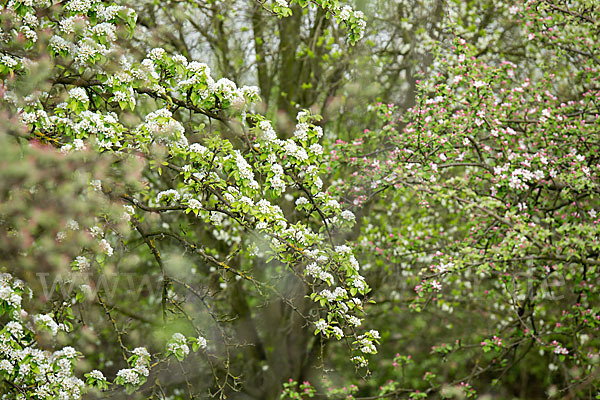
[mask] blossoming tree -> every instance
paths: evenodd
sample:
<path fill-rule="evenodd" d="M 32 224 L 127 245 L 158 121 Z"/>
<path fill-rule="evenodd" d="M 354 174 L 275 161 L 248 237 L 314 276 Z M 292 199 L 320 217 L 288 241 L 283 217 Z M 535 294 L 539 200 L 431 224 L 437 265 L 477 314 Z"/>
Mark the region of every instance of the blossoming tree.
<path fill-rule="evenodd" d="M 598 259 L 598 123 L 598 8 L 584 1 L 561 4 L 544 0 L 520 2 L 507 6 L 507 17 L 522 27 L 519 37 L 528 60 L 540 60 L 536 67 L 515 64 L 508 55 L 484 53 L 455 33 L 437 47 L 437 61 L 419 84 L 416 106 L 400 117 L 391 103 L 377 106 L 382 125 L 350 143 L 340 142 L 332 154 L 342 172 L 338 192 L 366 210 L 358 243 L 362 261 L 376 300 L 390 300 L 394 306 L 380 304 L 392 317 L 381 319 L 384 327 L 396 317 L 406 321 L 401 332 L 381 331 L 396 343 L 383 352 L 398 353 L 393 363 L 402 373 L 381 372 L 393 381 L 380 391 L 400 396 L 407 389 L 421 389 L 420 395 L 474 396 L 473 386 L 490 396 L 532 398 L 542 391 L 547 396 L 561 398 L 592 398 L 597 395 L 599 344 L 596 339 L 600 319 L 597 281 Z M 402 386 L 411 376 L 413 388 Z M 432 355 L 423 356 L 427 342 Z M 498 388 L 482 389 L 488 381 Z M 406 317 L 407 307 L 418 313 Z M 510 387 L 521 386 L 515 394 Z"/>
<path fill-rule="evenodd" d="M 280 139 L 269 121 L 253 111 L 259 94 L 256 86 L 239 87 L 228 78 L 213 79 L 208 65 L 156 48 L 139 60 L 122 46 L 135 31 L 136 14 L 128 7 L 96 1 L 43 2 L 9 1 L 4 6 L 2 72 L 4 79 L 4 106 L 10 119 L 17 115 L 25 128 L 9 131 L 14 137 L 56 148 L 62 156 L 52 162 L 59 165 L 80 160 L 107 160 L 114 175 L 112 181 L 88 172 L 89 188 L 72 188 L 72 194 L 85 204 L 99 203 L 94 215 L 81 215 L 83 210 L 68 209 L 52 223 L 33 220 L 33 227 L 18 229 L 22 210 L 7 207 L 6 235 L 19 245 L 40 246 L 49 233 L 57 243 L 43 258 L 52 272 L 64 270 L 65 257 L 71 271 L 50 284 L 40 283 L 51 301 L 44 314 L 27 312 L 22 297 L 30 289 L 10 273 L 2 275 L 2 313 L 8 321 L 2 331 L 3 358 L 2 362 L 3 390 L 20 398 L 76 398 L 87 389 L 139 391 L 140 396 L 171 390 L 179 384 L 155 379 L 167 365 L 183 362 L 191 351 L 201 351 L 207 363 L 203 373 L 213 375 L 212 395 L 223 397 L 241 388 L 241 363 L 255 362 L 243 373 L 267 381 L 254 395 L 263 399 L 280 391 L 279 375 L 264 374 L 271 364 L 277 370 L 277 356 L 270 347 L 285 352 L 285 341 L 262 342 L 253 320 L 256 314 L 269 314 L 281 304 L 286 319 L 306 338 L 309 357 L 291 365 L 299 369 L 315 363 L 321 338 L 347 339 L 357 365 L 366 365 L 365 354 L 375 353 L 378 335 L 361 328 L 364 295 L 369 291 L 350 247 L 334 241 L 334 233 L 352 226 L 355 217 L 325 190 L 322 176 L 325 156 L 319 141 L 323 133 L 310 112 L 299 112 L 293 138 Z M 96 303 L 105 312 L 107 331 L 100 331 L 92 347 L 116 338 L 119 348 L 88 354 L 89 363 L 99 368 L 86 372 L 84 381 L 74 375 L 80 353 L 71 345 L 50 353 L 37 341 L 40 330 L 51 333 L 47 344 L 84 341 L 85 331 L 99 329 L 79 313 Z M 357 41 L 365 24 L 360 14 L 335 2 L 313 2 L 322 9 L 346 27 L 350 43 Z M 32 179 L 17 187 L 5 187 L 7 199 L 16 201 L 53 183 Z M 127 274 L 150 277 L 150 293 L 145 285 L 124 288 L 119 279 Z M 277 1 L 267 10 L 282 18 L 292 13 L 286 2 Z M 24 248 L 13 255 L 15 265 L 29 257 Z M 34 89 L 22 86 L 29 79 L 39 79 Z M 119 364 L 113 376 L 99 370 Z M 150 326 L 157 331 L 155 338 L 142 335 Z M 284 212 L 279 198 L 293 199 Z M 83 170 L 78 169 L 70 179 L 82 179 Z M 39 150 L 25 150 L 32 158 Z M 114 205 L 120 205 L 122 212 L 114 213 Z M 73 241 L 82 245 L 73 252 Z M 190 377 L 184 373 L 191 394 Z M 150 376 L 153 382 L 141 389 Z M 184 257 L 174 263 L 176 253 Z"/>

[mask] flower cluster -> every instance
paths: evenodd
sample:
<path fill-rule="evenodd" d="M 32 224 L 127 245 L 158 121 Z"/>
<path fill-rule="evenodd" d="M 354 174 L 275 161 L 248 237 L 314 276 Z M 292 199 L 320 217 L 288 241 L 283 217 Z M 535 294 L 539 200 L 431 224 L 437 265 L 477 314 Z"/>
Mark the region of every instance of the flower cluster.
<path fill-rule="evenodd" d="M 179 333 L 174 333 L 169 341 L 168 341 L 166 349 L 167 349 L 167 355 L 174 355 L 177 359 L 181 361 L 190 353 L 190 349 L 187 343 L 187 339 L 183 334 Z"/>
<path fill-rule="evenodd" d="M 57 397 L 77 399 L 81 397 L 85 383 L 74 375 L 74 362 L 82 355 L 73 348 L 68 346 L 54 352 L 44 351 L 38 347 L 34 333 L 29 329 L 30 325 L 27 320 L 28 313 L 21 308 L 21 296 L 26 290 L 22 281 L 14 278 L 10 274 L 2 273 L 0 277 L 0 315 L 8 316 L 8 321 L 0 331 L 0 347 L 2 355 L 0 362 L 0 376 L 20 389 L 20 393 L 28 397 L 37 399 Z M 63 324 L 57 324 L 50 315 L 37 315 L 32 318 L 40 328 L 50 330 L 51 334 L 55 334 L 60 330 L 67 330 Z"/>
<path fill-rule="evenodd" d="M 321 8 L 332 16 L 336 18 L 339 23 L 344 24 L 348 32 L 348 41 L 353 45 L 364 36 L 366 25 L 365 15 L 361 11 L 355 10 L 351 7 L 347 5 L 341 7 L 338 1 L 316 0 L 310 2 L 307 0 L 299 0 L 298 3 L 301 7 L 305 8 L 311 3 Z M 292 15 L 292 11 L 286 0 L 274 0 L 270 9 L 281 18 L 287 17 Z"/>

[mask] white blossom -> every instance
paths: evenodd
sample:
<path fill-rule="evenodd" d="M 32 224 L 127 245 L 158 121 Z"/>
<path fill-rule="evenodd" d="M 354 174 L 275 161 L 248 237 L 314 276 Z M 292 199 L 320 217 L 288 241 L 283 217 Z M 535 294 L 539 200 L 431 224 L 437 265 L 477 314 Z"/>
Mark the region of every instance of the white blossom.
<path fill-rule="evenodd" d="M 204 337 L 200 336 L 197 339 L 198 345 L 199 343 L 200 348 L 205 349 L 206 349 L 207 345 L 207 341 Z"/>
<path fill-rule="evenodd" d="M 136 385 L 140 383 L 140 379 L 138 374 L 132 369 L 122 369 L 117 372 L 117 377 L 123 378 L 124 382 L 127 384 Z"/>
<path fill-rule="evenodd" d="M 84 256 L 77 256 L 75 260 L 75 264 L 79 270 L 80 271 L 84 272 L 89 270 L 90 268 L 90 264 L 89 259 Z"/>
<path fill-rule="evenodd" d="M 93 370 L 89 373 L 91 377 L 97 380 L 105 381 L 106 379 L 101 371 L 97 370 Z"/>
<path fill-rule="evenodd" d="M 100 242 L 100 247 L 105 254 L 109 256 L 112 256 L 113 254 L 113 249 L 109 242 L 105 239 L 102 239 Z"/>
<path fill-rule="evenodd" d="M 80 102 L 85 103 L 89 102 L 89 99 L 86 92 L 83 88 L 76 87 L 76 88 L 71 89 L 69 92 L 69 97 Z"/>
<path fill-rule="evenodd" d="M 322 331 L 323 330 L 327 329 L 328 325 L 326 321 L 322 319 L 321 319 L 315 323 L 316 328 Z"/>

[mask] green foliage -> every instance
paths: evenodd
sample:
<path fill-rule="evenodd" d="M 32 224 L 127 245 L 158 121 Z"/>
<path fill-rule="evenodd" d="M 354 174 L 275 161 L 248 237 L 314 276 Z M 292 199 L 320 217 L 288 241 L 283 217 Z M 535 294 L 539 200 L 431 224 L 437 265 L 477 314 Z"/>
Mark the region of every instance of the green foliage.
<path fill-rule="evenodd" d="M 600 248 L 598 134 L 599 118 L 598 7 L 590 1 L 449 2 L 415 1 L 359 3 L 365 14 L 335 0 L 169 2 L 143 1 L 132 4 L 73 0 L 65 2 L 14 0 L 2 2 L 0 176 L 0 344 L 0 390 L 9 398 L 168 398 L 199 397 L 276 399 L 339 398 L 592 398 L 597 395 L 599 305 L 597 284 Z M 387 100 L 368 107 L 365 100 L 377 97 Z M 365 12 L 373 22 L 366 32 Z"/>

